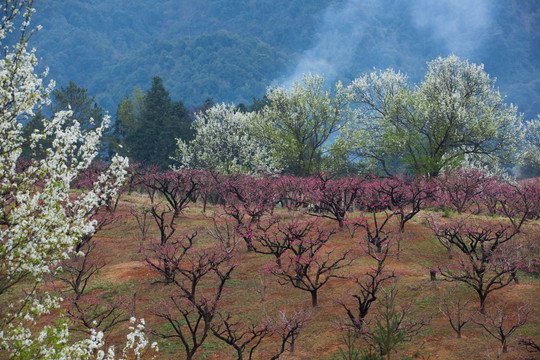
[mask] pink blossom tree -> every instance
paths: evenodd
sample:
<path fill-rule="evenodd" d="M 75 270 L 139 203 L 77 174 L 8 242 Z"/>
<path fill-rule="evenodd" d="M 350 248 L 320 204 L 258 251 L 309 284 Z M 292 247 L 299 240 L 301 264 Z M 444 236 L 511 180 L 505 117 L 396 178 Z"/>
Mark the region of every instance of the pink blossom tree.
<path fill-rule="evenodd" d="M 486 331 L 490 335 L 496 339 L 501 343 L 502 353 L 507 353 L 508 340 L 518 328 L 522 326 L 529 320 L 531 312 L 530 308 L 527 306 L 521 306 L 513 313 L 509 313 L 509 311 L 502 306 L 497 306 L 485 313 L 479 313 L 474 317 L 472 318 L 474 322 Z"/>
<path fill-rule="evenodd" d="M 528 352 L 533 353 L 540 353 L 540 343 L 536 341 L 531 337 L 527 337 L 523 336 L 518 339 L 518 344 L 524 346 L 527 350 Z M 537 333 L 539 333 L 538 329 L 536 329 Z"/>
<path fill-rule="evenodd" d="M 402 176 L 392 176 L 392 177 L 381 179 L 374 179 L 371 186 L 379 195 L 377 198 L 382 200 L 393 212 L 399 221 L 399 230 L 402 234 L 405 228 L 405 224 L 416 216 L 424 206 L 428 200 L 432 199 L 435 191 L 435 183 L 424 177 L 419 179 Z"/>
<path fill-rule="evenodd" d="M 259 222 L 250 226 L 238 226 L 238 232 L 252 250 L 257 253 L 274 256 L 277 264 L 280 265 L 282 256 L 290 247 L 291 242 L 296 237 L 304 237 L 311 228 L 307 227 L 302 230 L 295 226 L 296 222 L 285 222 L 279 217 L 275 216 L 264 221 Z"/>
<path fill-rule="evenodd" d="M 295 348 L 295 343 L 300 334 L 301 331 L 309 321 L 311 317 L 311 312 L 306 310 L 300 311 L 294 311 L 288 314 L 285 310 L 279 312 L 277 317 L 266 316 L 266 322 L 269 330 L 271 330 L 273 335 L 277 335 L 280 339 L 278 352 L 269 359 L 272 360 L 277 360 L 287 349 L 287 344 L 290 353 L 293 353 Z"/>
<path fill-rule="evenodd" d="M 482 191 L 484 188 L 484 183 L 488 182 L 488 177 L 485 171 L 474 169 L 459 169 L 446 171 L 440 174 L 436 180 L 439 190 L 438 196 L 440 203 L 443 207 L 449 207 L 460 213 L 462 213 L 470 209 L 471 205 L 480 201 L 482 196 Z"/>
<path fill-rule="evenodd" d="M 270 176 L 254 177 L 243 174 L 225 176 L 220 186 L 221 195 L 224 201 L 224 211 L 241 223 L 241 217 L 245 215 L 249 216 L 251 222 L 257 222 L 265 214 L 272 215 L 278 200 L 276 188 L 276 182 L 274 178 Z"/>
<path fill-rule="evenodd" d="M 184 347 L 187 359 L 191 360 L 210 334 L 217 312 L 218 306 L 224 292 L 226 282 L 230 279 L 235 266 L 231 261 L 231 255 L 219 248 L 207 249 L 198 248 L 194 246 L 193 238 L 188 238 L 184 243 L 176 247 L 177 253 L 172 251 L 166 255 L 174 258 L 168 262 L 178 264 L 174 271 L 175 277 L 171 279 L 172 293 L 167 300 L 162 300 L 153 310 L 154 315 L 164 320 L 171 326 L 172 330 L 168 331 L 154 331 L 155 334 L 165 339 L 178 339 Z M 213 290 L 205 289 L 209 287 Z"/>
<path fill-rule="evenodd" d="M 182 170 L 178 171 L 149 172 L 140 180 L 148 193 L 157 193 L 164 198 L 170 210 L 177 216 L 191 203 L 195 202 L 200 188 L 201 176 L 201 172 L 194 170 Z"/>
<path fill-rule="evenodd" d="M 309 214 L 331 219 L 337 221 L 339 228 L 343 228 L 345 219 L 347 214 L 352 211 L 356 200 L 363 192 L 366 180 L 357 176 L 349 177 L 344 177 L 335 179 L 330 174 L 322 173 L 310 178 L 309 184 L 310 190 L 308 194 L 309 201 L 312 206 Z"/>
<path fill-rule="evenodd" d="M 336 254 L 336 249 L 328 250 L 327 245 L 334 231 L 326 231 L 315 225 L 314 221 L 296 222 L 289 223 L 286 228 L 288 232 L 289 243 L 287 249 L 280 258 L 280 262 L 268 267 L 268 270 L 277 277 L 282 285 L 289 283 L 296 288 L 309 292 L 311 296 L 313 308 L 318 306 L 318 290 L 327 283 L 330 279 L 343 277 L 336 272 L 349 265 L 352 261 L 350 254 L 350 250 L 345 251 L 340 254 Z"/>
<path fill-rule="evenodd" d="M 480 312 L 485 313 L 486 298 L 489 294 L 508 285 L 515 280 L 518 270 L 524 266 L 521 257 L 520 246 L 513 239 L 518 232 L 513 226 L 500 223 L 484 222 L 480 224 L 468 223 L 461 221 L 456 221 L 443 224 L 432 225 L 437 236 L 443 238 L 458 249 L 459 255 L 456 260 L 445 266 L 438 267 L 434 269 L 442 276 L 445 281 L 455 281 L 462 282 L 476 291 L 480 301 Z"/>
<path fill-rule="evenodd" d="M 168 171 L 155 174 L 151 168 L 141 177 L 140 182 L 149 196 L 150 202 L 149 212 L 159 231 L 159 238 L 155 240 L 145 249 L 145 261 L 162 275 L 166 283 L 173 282 L 178 265 L 176 257 L 184 247 L 185 243 L 177 238 L 176 233 L 178 226 L 178 221 L 184 209 L 191 203 L 195 201 L 200 185 L 200 172 L 195 170 Z M 146 228 L 141 227 L 142 237 Z M 148 209 L 139 209 L 144 213 Z"/>
<path fill-rule="evenodd" d="M 469 299 L 465 299 L 458 296 L 455 293 L 456 288 L 454 288 L 442 296 L 439 302 L 439 310 L 448 321 L 451 327 L 456 333 L 458 339 L 462 337 L 462 328 L 471 320 L 468 316 L 467 309 L 469 303 Z"/>
<path fill-rule="evenodd" d="M 311 193 L 313 177 L 299 177 L 291 175 L 282 175 L 276 180 L 277 192 L 279 201 L 282 205 L 285 208 L 292 211 L 296 211 L 307 208 L 311 203 L 310 191 Z"/>
<path fill-rule="evenodd" d="M 344 300 L 339 300 L 336 302 L 343 307 L 348 317 L 348 322 L 343 324 L 345 328 L 350 329 L 357 335 L 362 334 L 365 330 L 365 324 L 366 318 L 372 306 L 377 299 L 378 294 L 383 285 L 396 277 L 394 273 L 385 271 L 386 261 L 390 255 L 391 246 L 388 243 L 381 252 L 375 252 L 369 249 L 372 244 L 366 243 L 364 247 L 364 253 L 376 264 L 370 267 L 364 274 L 351 277 L 354 287 L 357 291 L 351 291 L 350 295 L 355 301 L 355 305 L 350 305 Z"/>
<path fill-rule="evenodd" d="M 261 343 L 262 341 L 273 333 L 266 322 L 262 322 L 259 324 L 250 324 L 246 325 L 238 321 L 234 321 L 230 312 L 225 315 L 219 314 L 219 320 L 212 324 L 211 330 L 214 336 L 221 340 L 233 348 L 236 352 L 237 360 L 241 360 L 245 359 L 252 360 L 256 349 Z"/>
<path fill-rule="evenodd" d="M 524 222 L 528 220 L 535 220 L 540 218 L 540 210 L 538 205 L 540 202 L 540 179 L 528 179 L 516 184 L 508 183 L 503 186 L 498 193 L 499 197 L 499 212 L 511 222 L 515 229 L 520 230 Z"/>

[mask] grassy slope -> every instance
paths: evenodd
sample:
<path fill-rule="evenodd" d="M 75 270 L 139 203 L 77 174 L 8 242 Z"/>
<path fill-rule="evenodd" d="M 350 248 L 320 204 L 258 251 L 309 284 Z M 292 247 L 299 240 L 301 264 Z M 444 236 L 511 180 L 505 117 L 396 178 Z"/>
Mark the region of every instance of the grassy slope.
<path fill-rule="evenodd" d="M 494 357 L 498 343 L 474 325 L 469 324 L 464 327 L 462 339 L 457 339 L 447 322 L 438 311 L 438 300 L 455 291 L 451 284 L 439 281 L 431 282 L 425 266 L 446 263 L 446 250 L 431 237 L 431 231 L 422 224 L 422 217 L 426 213 L 422 213 L 407 226 L 402 245 L 403 252 L 400 260 L 392 259 L 387 268 L 400 274 L 399 288 L 399 302 L 412 301 L 418 315 L 428 315 L 433 317 L 423 336 L 399 349 L 396 359 L 406 355 L 412 356 L 418 349 L 423 358 L 438 359 L 486 359 L 489 351 Z M 134 218 L 129 215 L 129 206 L 144 201 L 140 196 L 124 196 L 119 208 L 124 217 L 112 228 L 103 232 L 99 237 L 99 247 L 108 264 L 94 281 L 93 285 L 99 288 L 115 288 L 129 294 L 136 292 L 138 317 L 145 317 L 150 328 L 162 330 L 166 326 L 152 317 L 151 311 L 160 297 L 164 297 L 173 288 L 152 283 L 157 275 L 141 262 L 142 255 L 138 251 L 138 232 Z M 235 312 L 240 319 L 260 319 L 266 314 L 272 315 L 281 310 L 309 309 L 311 305 L 309 293 L 294 289 L 290 286 L 280 286 L 271 275 L 266 275 L 268 286 L 266 300 L 262 303 L 256 291 L 263 265 L 273 263 L 271 258 L 251 253 L 242 248 L 236 260 L 237 267 L 223 297 L 222 310 Z M 314 310 L 309 325 L 302 332 L 298 340 L 294 354 L 285 353 L 280 359 L 338 359 L 338 347 L 343 346 L 338 323 L 344 319 L 345 312 L 334 300 L 345 299 L 352 289 L 346 280 L 333 279 L 319 291 L 319 308 Z M 522 274 L 520 284 L 513 284 L 488 296 L 488 307 L 493 304 L 504 304 L 509 310 L 525 303 L 532 304 L 534 311 L 532 318 L 522 331 L 530 335 L 534 334 L 534 329 L 540 327 L 540 308 L 537 300 L 540 296 L 540 279 Z M 198 231 L 202 246 L 212 246 L 212 241 L 205 233 L 210 224 L 197 205 L 187 210 L 181 221 L 181 232 Z M 217 339 L 210 336 L 197 355 L 196 359 L 234 359 L 233 352 Z M 159 359 L 183 358 L 183 351 L 179 342 L 161 342 Z M 333 236 L 331 246 L 344 248 L 355 247 L 355 243 L 363 237 L 359 234 L 352 240 L 345 231 Z M 344 273 L 361 274 L 369 265 L 364 256 L 357 260 Z M 509 344 L 509 353 L 503 359 L 517 359 L 528 354 L 513 343 Z M 265 340 L 256 359 L 265 359 L 277 345 Z M 540 222 L 527 224 L 524 236 L 540 236 Z M 471 297 L 473 306 L 477 306 L 477 297 L 467 289 L 457 288 Z M 321 220 L 325 227 L 333 227 L 333 223 L 327 220 Z M 118 334 L 111 339 L 121 342 Z M 217 208 L 211 208 L 208 215 Z"/>

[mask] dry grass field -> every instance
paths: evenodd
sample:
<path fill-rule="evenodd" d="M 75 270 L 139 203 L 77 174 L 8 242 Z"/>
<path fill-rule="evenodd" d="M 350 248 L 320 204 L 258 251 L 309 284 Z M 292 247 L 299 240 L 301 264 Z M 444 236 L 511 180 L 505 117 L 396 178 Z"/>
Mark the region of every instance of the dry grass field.
<path fill-rule="evenodd" d="M 429 319 L 429 323 L 418 336 L 400 346 L 391 354 L 393 359 L 496 359 L 500 343 L 475 324 L 466 323 L 460 340 L 439 310 L 440 300 L 459 295 L 470 299 L 470 313 L 478 309 L 478 298 L 471 290 L 459 284 L 440 281 L 431 281 L 428 269 L 448 262 L 446 249 L 440 245 L 426 224 L 425 217 L 443 215 L 422 212 L 407 224 L 401 244 L 402 251 L 399 259 L 393 257 L 388 261 L 387 271 L 397 274 L 398 304 L 411 304 L 411 319 Z M 333 278 L 319 290 L 319 306 L 312 309 L 310 294 L 288 285 L 280 285 L 273 275 L 264 272 L 263 268 L 275 262 L 272 257 L 249 252 L 241 243 L 234 257 L 235 268 L 225 290 L 219 306 L 219 313 L 231 312 L 236 320 L 258 322 L 268 317 L 276 317 L 280 310 L 290 313 L 304 309 L 310 313 L 310 319 L 298 337 L 293 354 L 287 351 L 279 359 L 340 359 L 339 348 L 344 348 L 342 325 L 347 316 L 338 301 L 353 304 L 352 293 L 356 290 L 348 279 Z M 164 305 L 160 301 L 176 291 L 174 286 L 159 283 L 160 276 L 144 262 L 139 242 L 140 232 L 130 209 L 143 203 L 144 196 L 133 193 L 122 197 L 117 212 L 120 217 L 116 223 L 98 233 L 96 255 L 107 263 L 91 280 L 89 293 L 96 295 L 136 297 L 136 316 L 145 319 L 149 329 L 166 333 L 169 325 L 153 315 L 154 310 Z M 540 277 L 520 272 L 519 281 L 488 295 L 487 308 L 501 304 L 510 312 L 525 304 L 531 304 L 532 314 L 528 322 L 515 333 L 531 336 L 539 343 L 540 339 Z M 210 206 L 204 214 L 200 205 L 192 205 L 179 217 L 177 234 L 197 232 L 197 247 L 210 248 L 215 247 L 215 240 L 208 235 L 212 214 L 220 210 L 219 206 Z M 339 250 L 352 249 L 358 256 L 349 267 L 339 271 L 342 276 L 359 275 L 368 271 L 373 262 L 360 251 L 359 242 L 365 241 L 363 232 L 358 231 L 352 239 L 347 232 L 342 230 L 333 235 L 328 246 Z M 227 345 L 210 334 L 196 355 L 195 359 L 235 359 L 234 351 Z M 182 359 L 186 357 L 179 339 L 162 339 L 150 336 L 159 343 L 160 352 L 156 355 L 158 359 Z M 523 346 L 518 346 L 515 334 L 509 342 L 508 353 L 502 355 L 501 359 L 534 359 L 535 354 L 528 353 Z M 255 353 L 254 359 L 269 359 L 277 348 L 277 338 L 265 338 Z M 526 223 L 518 241 L 540 241 L 540 221 Z M 109 339 L 111 343 L 121 343 L 127 327 L 124 323 L 113 331 Z M 330 220 L 320 219 L 321 226 L 330 229 L 337 225 Z M 266 292 L 263 301 L 260 294 L 261 284 L 265 284 Z M 211 290 L 215 283 L 204 283 L 202 287 Z M 356 345 L 363 348 L 367 345 L 359 338 Z M 293 216 L 282 210 L 276 210 L 284 216 Z M 156 234 L 157 229 L 152 225 L 150 234 Z M 377 303 L 369 313 L 376 314 Z"/>

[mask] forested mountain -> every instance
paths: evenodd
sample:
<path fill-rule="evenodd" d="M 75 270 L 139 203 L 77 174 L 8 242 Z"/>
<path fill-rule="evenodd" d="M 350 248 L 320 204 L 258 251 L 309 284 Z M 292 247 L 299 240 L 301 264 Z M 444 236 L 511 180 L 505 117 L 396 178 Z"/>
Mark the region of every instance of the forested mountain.
<path fill-rule="evenodd" d="M 31 40 L 58 85 L 66 85 L 71 80 L 88 90 L 101 106 L 113 113 L 123 97 L 133 91 L 134 85 L 146 90 L 155 75 L 162 77 L 173 98 L 181 100 L 188 106 L 201 104 L 209 96 L 217 102 L 251 102 L 251 98 L 262 96 L 267 86 L 286 82 L 299 71 L 325 72 L 326 78 L 348 80 L 372 69 L 394 67 L 415 77 L 424 73 L 426 61 L 453 53 L 474 62 L 485 64 L 487 72 L 497 78 L 501 91 L 530 118 L 540 112 L 540 20 L 540 4 L 534 0 L 517 0 L 501 2 L 480 1 L 465 5 L 463 1 L 454 1 L 462 13 L 453 13 L 444 9 L 444 2 L 384 0 L 380 1 L 330 0 L 303 1 L 297 0 L 176 0 L 153 1 L 135 0 L 35 0 L 37 12 L 33 22 L 45 27 Z"/>

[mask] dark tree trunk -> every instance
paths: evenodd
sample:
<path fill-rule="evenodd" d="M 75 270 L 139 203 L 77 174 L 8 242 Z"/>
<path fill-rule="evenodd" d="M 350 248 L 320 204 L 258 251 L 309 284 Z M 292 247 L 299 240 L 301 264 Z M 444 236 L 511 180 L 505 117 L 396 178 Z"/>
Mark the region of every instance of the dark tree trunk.
<path fill-rule="evenodd" d="M 318 305 L 318 303 L 317 290 L 313 290 L 315 291 L 311 291 L 312 303 L 312 307 L 317 307 Z"/>

